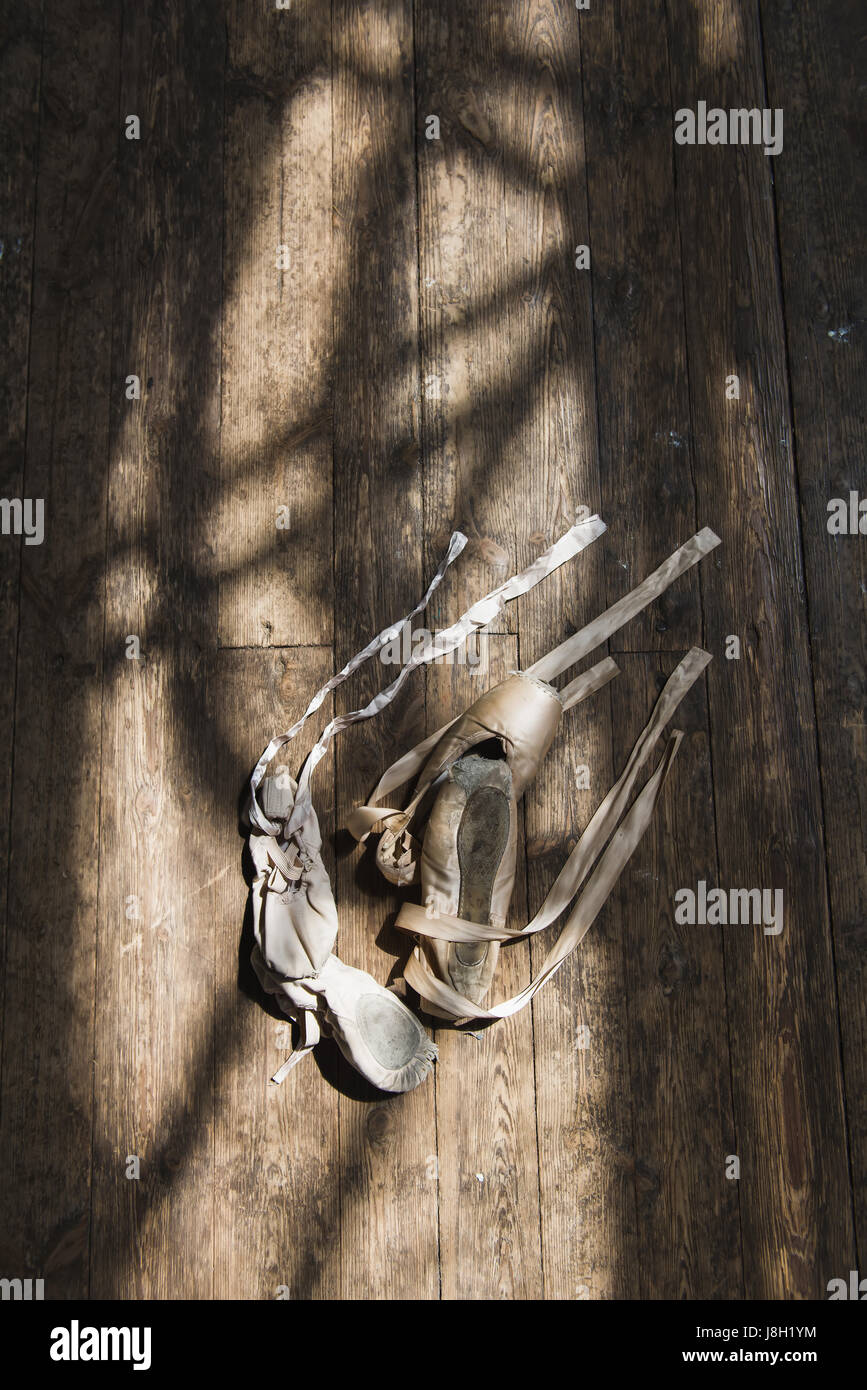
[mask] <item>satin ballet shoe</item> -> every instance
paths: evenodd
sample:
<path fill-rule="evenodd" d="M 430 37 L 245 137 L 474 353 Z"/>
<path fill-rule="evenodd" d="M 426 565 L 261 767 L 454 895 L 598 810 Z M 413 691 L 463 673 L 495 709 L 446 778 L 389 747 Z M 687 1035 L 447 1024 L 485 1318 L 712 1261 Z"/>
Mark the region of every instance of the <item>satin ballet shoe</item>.
<path fill-rule="evenodd" d="M 421 776 L 422 787 L 431 786 L 446 774 L 427 819 L 420 862 L 422 901 L 427 912 L 446 924 L 451 917 L 483 925 L 505 926 L 515 881 L 517 834 L 517 801 L 533 779 L 557 732 L 563 708 L 561 698 L 550 685 L 516 673 L 480 698 L 449 729 L 432 754 Z M 496 940 L 471 943 L 432 939 L 424 943 L 437 973 L 474 1004 L 482 1004 L 494 977 L 499 950 Z M 435 1006 L 425 1000 L 427 1009 L 435 1013 Z"/>
<path fill-rule="evenodd" d="M 377 849 L 377 864 L 390 880 L 420 881 L 425 918 L 437 921 L 443 934 L 423 942 L 431 966 L 454 990 L 477 1005 L 482 1003 L 492 983 L 499 951 L 498 940 L 447 940 L 449 924 L 469 923 L 499 929 L 505 926 L 514 887 L 517 837 L 517 802 L 534 778 L 557 733 L 563 711 L 600 688 L 617 673 L 616 663 L 607 658 L 560 693 L 546 682 L 518 671 L 479 698 L 439 735 L 421 770 L 415 794 L 403 812 L 388 815 Z M 409 828 L 432 791 L 434 795 L 420 842 Z M 418 909 L 405 904 L 397 917 L 398 928 L 418 920 Z M 350 818 L 350 830 L 369 834 L 363 815 Z M 439 1013 L 432 1001 L 422 1000 L 428 1013 Z"/>
<path fill-rule="evenodd" d="M 673 553 L 641 585 L 524 672 L 518 672 L 474 702 L 466 712 L 405 755 L 384 774 L 367 805 L 355 809 L 346 824 L 359 841 L 378 834 L 376 863 L 387 878 L 403 886 L 421 882 L 422 904 L 404 903 L 395 924 L 417 938 L 405 975 L 431 1014 L 454 1019 L 505 1016 L 482 1007 L 493 978 L 500 944 L 541 929 L 539 919 L 549 926 L 575 893 L 562 897 L 567 873 L 564 869 L 536 920 L 520 933 L 507 930 L 506 920 L 514 882 L 516 802 L 531 781 L 555 737 L 563 711 L 600 688 L 618 671 L 614 662 L 607 658 L 559 691 L 549 683 L 621 627 L 720 542 L 707 527 Z M 681 740 L 675 733 L 634 815 L 628 824 L 642 834 Z M 620 818 L 625 814 L 624 785 L 632 789 L 637 768 L 646 759 L 662 727 L 653 723 L 643 736 L 641 762 L 631 764 L 611 793 Z M 709 656 L 695 648 L 667 686 L 681 698 L 708 661 Z M 403 811 L 374 805 L 378 798 L 418 773 L 417 789 Z M 588 846 L 597 857 L 603 848 L 595 828 L 575 861 L 589 871 Z M 619 861 L 625 841 L 621 836 L 619 854 L 605 859 L 606 876 Z M 607 799 L 604 823 L 609 834 L 615 829 Z"/>
<path fill-rule="evenodd" d="M 321 858 L 321 835 L 312 802 L 299 809 L 296 783 L 286 773 L 263 780 L 259 794 L 261 811 L 284 828 L 277 836 L 252 831 L 249 848 L 257 871 L 251 892 L 255 943 L 251 963 L 264 989 L 276 998 L 282 1010 L 300 1026 L 301 1043 L 273 1079 L 280 1082 L 323 1035 L 333 1037 L 344 1056 L 371 1084 L 386 1092 L 404 1092 L 416 1086 L 428 1075 L 438 1052 L 413 1013 L 394 995 L 365 972 L 344 963 L 332 953 L 337 931 L 337 915 L 327 873 Z"/>

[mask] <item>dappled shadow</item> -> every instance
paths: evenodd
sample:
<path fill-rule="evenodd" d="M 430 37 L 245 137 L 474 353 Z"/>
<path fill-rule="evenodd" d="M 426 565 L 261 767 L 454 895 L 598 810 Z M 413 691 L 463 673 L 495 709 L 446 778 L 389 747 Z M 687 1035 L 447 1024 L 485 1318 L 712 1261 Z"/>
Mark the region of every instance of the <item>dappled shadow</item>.
<path fill-rule="evenodd" d="M 392 139 L 370 143 L 355 187 L 340 188 L 335 214 L 353 253 L 347 264 L 333 263 L 329 308 L 335 339 L 315 381 L 306 381 L 288 420 L 254 439 L 255 455 L 219 449 L 214 387 L 221 374 L 214 353 L 221 315 L 238 288 L 227 273 L 221 294 L 210 283 L 223 211 L 214 93 L 200 106 L 200 87 L 219 69 L 223 35 L 209 15 L 181 37 L 159 5 L 137 17 L 123 54 L 136 65 L 141 96 L 151 89 L 160 149 L 142 147 L 136 168 L 121 168 L 113 387 L 134 362 L 149 364 L 140 414 L 115 399 L 105 557 L 106 610 L 102 676 L 107 703 L 101 816 L 102 870 L 97 985 L 113 976 L 107 928 L 115 910 L 114 864 L 139 874 L 124 889 L 146 892 L 145 916 L 156 921 L 185 893 L 188 859 L 207 853 L 208 821 L 226 818 L 220 766 L 244 770 L 222 736 L 206 686 L 213 674 L 221 592 L 274 566 L 271 542 L 227 559 L 213 528 L 236 488 L 272 473 L 296 448 L 331 442 L 339 461 L 334 494 L 322 487 L 297 521 L 292 544 L 311 553 L 331 533 L 333 505 L 346 542 L 336 549 L 337 594 L 354 593 L 356 602 L 335 627 L 337 664 L 417 593 L 423 567 L 419 553 L 400 575 L 382 565 L 360 582 L 352 567 L 369 547 L 358 526 L 386 536 L 398 516 L 414 528 L 420 518 L 399 500 L 405 487 L 422 494 L 423 533 L 438 548 L 441 525 L 466 524 L 476 534 L 482 574 L 493 511 L 483 498 L 510 497 L 517 441 L 548 396 L 552 362 L 568 374 L 588 347 L 588 322 L 576 333 L 574 291 L 563 293 L 562 246 L 545 245 L 530 264 L 500 264 L 494 281 L 466 287 L 443 320 L 444 347 L 453 332 L 472 345 L 504 335 L 506 350 L 490 355 L 462 402 L 435 407 L 421 388 L 416 325 L 404 309 L 378 331 L 372 363 L 359 362 L 358 319 L 388 287 L 392 245 L 415 246 L 417 173 L 395 193 Z M 235 1044 L 224 991 L 214 989 L 214 1026 L 200 1028 L 190 1014 L 181 1085 L 169 1075 L 152 1079 L 124 1034 L 123 1000 L 137 990 L 113 982 L 111 1022 L 98 1024 L 97 1095 L 113 1047 L 129 1048 L 131 1073 L 156 1089 L 160 1109 L 144 1122 L 155 1143 L 146 1160 L 155 1178 L 131 1191 L 117 1175 L 118 1156 L 100 1135 L 121 1115 L 115 1096 L 96 1126 L 91 1164 L 98 1207 L 92 1233 L 94 1294 L 145 1293 L 166 1283 L 136 1268 L 139 1252 L 153 1241 L 184 1174 L 201 1164 L 202 1137 L 213 1123 L 214 1094 L 234 1065 Z M 527 75 L 528 63 L 487 38 L 463 55 L 469 73 L 490 62 L 504 69 L 495 112 L 484 113 L 455 68 L 442 96 L 442 149 L 419 152 L 492 184 L 504 201 L 495 211 L 506 248 L 509 200 L 529 194 L 558 199 L 582 174 L 576 146 L 567 141 L 552 167 L 533 163 L 518 134 L 501 119 Z M 284 114 L 312 80 L 351 85 L 360 112 L 402 102 L 412 87 L 393 54 L 383 54 L 385 70 L 366 70 L 355 52 L 330 76 L 322 68 L 264 80 L 247 62 L 226 72 L 225 101 L 262 100 L 270 116 L 270 138 L 257 153 L 264 172 L 285 139 Z M 383 908 L 379 945 L 396 954 L 404 945 L 389 923 L 390 899 L 364 857 L 349 869 L 357 889 Z M 324 1077 L 353 1102 L 383 1101 L 327 1047 L 317 1059 Z M 370 761 L 419 731 L 424 710 L 417 691 L 397 706 L 392 739 L 376 733 Z M 146 735 L 146 784 L 123 745 L 129 721 L 162 707 L 170 716 Z M 365 397 L 371 392 L 387 406 L 410 380 L 417 411 L 364 436 L 375 422 Z M 282 1016 L 251 979 L 249 917 L 241 935 L 236 985 L 276 1018 Z M 452 497 L 440 478 L 442 520 L 427 503 L 447 450 L 459 469 Z M 313 569 L 292 576 L 295 605 L 323 606 Z M 561 495 L 550 510 L 551 531 L 534 541 L 535 550 L 572 519 L 570 511 L 584 497 Z M 179 857 L 167 857 L 159 813 L 181 832 L 196 818 Z M 199 950 L 197 917 L 174 924 L 175 950 Z M 160 89 L 175 80 L 177 53 L 197 53 L 186 91 Z M 516 531 L 496 539 L 513 569 L 527 541 Z M 360 1131 L 353 1129 L 340 1161 L 361 1173 Z M 293 1255 L 296 1270 L 313 1269 L 318 1230 Z M 369 511 L 357 513 L 355 465 L 370 477 Z M 128 632 L 139 634 L 144 655 L 141 669 L 129 666 L 124 647 Z M 181 1238 L 197 1229 L 187 1198 L 177 1211 Z M 575 464 L 580 489 L 599 487 L 589 460 Z M 144 969 L 160 971 L 159 949 L 146 939 Z M 585 615 L 604 604 L 591 585 L 580 599 Z M 539 312 L 538 323 L 515 323 L 514 304 Z M 439 370 L 437 343 L 425 343 L 426 366 Z M 163 1014 L 142 1002 L 148 1024 L 159 1030 Z M 423 114 L 410 108 L 402 118 L 408 136 Z M 186 312 L 194 328 L 181 337 L 172 326 Z M 364 1188 L 354 1179 L 341 1194 L 360 1200 Z M 215 978 L 203 957 L 203 997 Z M 295 1296 L 313 1296 L 313 1284 L 302 1281 Z M 131 833 L 138 840 L 129 858 L 123 845 Z M 186 464 L 192 448 L 198 454 L 194 475 Z M 347 396 L 335 420 L 334 395 Z M 246 211 L 251 240 L 257 211 Z M 481 447 L 465 447 L 479 428 Z M 57 625 L 49 600 L 44 621 Z"/>
<path fill-rule="evenodd" d="M 210 14 L 181 37 L 159 5 L 138 14 L 121 61 L 134 62 L 140 97 L 153 90 L 156 136 L 121 173 L 112 370 L 114 397 L 105 560 L 106 607 L 102 673 L 106 702 L 101 818 L 102 870 L 97 986 L 114 974 L 107 928 L 116 908 L 114 866 L 125 862 L 134 875 L 123 890 L 147 893 L 144 917 L 158 921 L 186 891 L 187 859 L 207 850 L 208 819 L 225 820 L 223 766 L 244 770 L 222 736 L 206 686 L 213 675 L 221 592 L 274 566 L 271 542 L 227 559 L 212 528 L 234 491 L 258 473 L 265 479 L 295 450 L 322 441 L 338 450 L 335 499 L 322 487 L 297 521 L 292 544 L 312 553 L 331 530 L 333 504 L 341 526 L 368 522 L 354 510 L 355 461 L 371 475 L 372 507 L 410 486 L 426 498 L 448 440 L 470 440 L 481 421 L 483 445 L 517 439 L 545 397 L 552 358 L 566 371 L 588 344 L 572 327 L 573 300 L 561 301 L 560 251 L 549 244 L 532 264 L 501 267 L 493 287 L 482 278 L 462 295 L 458 326 L 463 342 L 506 337 L 509 351 L 492 356 L 462 403 L 435 412 L 422 391 L 416 327 L 402 311 L 393 334 L 378 337 L 373 364 L 359 362 L 358 312 L 377 301 L 393 243 L 415 246 L 416 172 L 395 199 L 390 139 L 371 145 L 356 189 L 340 189 L 335 216 L 353 220 L 346 242 L 355 252 L 348 264 L 333 264 L 329 304 L 335 339 L 315 381 L 305 382 L 288 420 L 255 439 L 255 455 L 218 449 L 219 414 L 212 394 L 221 374 L 213 353 L 225 304 L 237 290 L 228 274 L 220 294 L 209 284 L 223 213 L 219 131 L 213 131 L 214 93 L 200 105 L 200 88 L 226 60 L 222 33 Z M 104 1297 L 166 1289 L 166 1280 L 136 1267 L 147 1242 L 182 1239 L 197 1228 L 187 1200 L 173 1197 L 186 1170 L 199 1171 L 203 1136 L 213 1124 L 214 1093 L 233 1066 L 235 1045 L 224 991 L 214 990 L 214 1026 L 200 1027 L 190 1014 L 181 1085 L 168 1076 L 149 1079 L 134 1042 L 125 1038 L 123 999 L 135 999 L 136 988 L 112 983 L 112 1021 L 98 1024 L 97 1097 L 101 1095 L 111 1050 L 129 1050 L 131 1073 L 156 1089 L 160 1109 L 143 1123 L 154 1144 L 145 1159 L 153 1177 L 133 1189 L 117 1176 L 119 1157 L 102 1136 L 122 1114 L 115 1096 L 97 1122 L 91 1158 L 95 1198 L 93 1292 Z M 555 170 L 535 169 L 511 130 L 482 113 L 478 124 L 457 71 L 442 95 L 444 157 L 502 188 L 503 200 L 526 191 L 560 196 L 559 180 L 580 180 L 580 160 L 562 150 Z M 226 72 L 225 101 L 262 100 L 270 114 L 270 140 L 257 153 L 264 171 L 276 159 L 293 99 L 313 80 L 350 84 L 361 109 L 403 99 L 412 86 L 386 53 L 388 77 L 352 53 L 343 71 L 328 74 L 320 67 L 282 79 L 262 79 L 248 63 Z M 352 566 L 368 542 L 358 537 L 336 551 L 337 593 L 355 592 L 356 604 L 335 626 L 337 664 L 417 593 L 423 568 L 420 553 L 402 574 L 375 568 L 360 587 Z M 464 523 L 478 536 L 478 565 L 484 574 L 490 510 L 480 499 L 507 495 L 516 457 L 510 449 L 463 449 L 459 441 L 458 515 L 443 496 L 446 526 Z M 416 416 L 384 421 L 380 437 L 363 437 L 374 417 L 351 413 L 371 389 L 388 403 L 395 383 L 415 381 Z M 384 924 L 377 944 L 396 954 L 404 945 L 389 923 L 390 899 L 364 857 L 349 872 Z M 316 1058 L 323 1075 L 351 1103 L 383 1102 L 327 1045 Z M 128 722 L 162 707 L 171 713 L 146 736 L 148 782 L 137 782 L 136 760 L 123 750 Z M 392 740 L 377 733 L 370 760 L 417 732 L 425 710 L 417 690 L 397 706 Z M 501 112 L 526 74 L 526 59 L 510 73 L 511 56 L 481 45 L 467 55 L 468 71 L 484 60 L 504 64 Z M 240 940 L 236 986 L 276 1018 L 282 1017 L 250 977 L 248 916 Z M 118 380 L 140 361 L 149 365 L 139 414 L 117 397 Z M 197 826 L 178 857 L 166 858 L 159 813 L 180 833 L 194 815 Z M 323 606 L 313 570 L 292 577 L 296 605 Z M 197 950 L 197 917 L 172 924 L 175 950 Z M 509 329 L 514 302 L 545 310 L 531 331 Z M 196 51 L 186 91 L 160 89 L 175 80 L 177 54 Z M 314 1270 L 318 1230 L 292 1253 L 296 1270 Z M 570 521 L 575 495 L 554 507 L 551 532 L 535 540 L 535 549 Z M 353 1129 L 340 1161 L 362 1173 L 361 1130 Z M 139 669 L 126 660 L 127 633 L 138 634 L 145 659 Z M 145 938 L 143 969 L 160 971 L 159 948 Z M 515 568 L 522 538 L 505 536 L 507 568 Z M 161 1208 L 172 1202 L 180 1232 L 170 1237 Z M 432 547 L 441 547 L 440 517 L 423 527 Z M 149 1027 L 159 1029 L 164 1014 L 142 1001 Z M 61 620 L 49 599 L 43 617 L 49 632 Z M 294 1296 L 313 1296 L 315 1281 L 302 1276 Z M 177 334 L 172 324 L 186 312 L 195 331 Z M 341 1195 L 361 1200 L 364 1188 L 353 1178 Z M 204 957 L 201 999 L 215 981 Z M 38 1267 L 46 1250 L 40 1239 L 27 1260 Z M 346 396 L 335 437 L 334 396 Z M 79 1266 L 74 1264 L 68 1291 L 81 1288 Z M 599 596 L 588 590 L 581 600 L 588 613 Z M 421 113 L 404 113 L 407 135 Z M 206 1271 L 195 1289 L 175 1292 L 208 1292 Z M 256 208 L 246 211 L 251 238 Z M 372 530 L 388 532 L 379 514 Z"/>
<path fill-rule="evenodd" d="M 19 1029 L 4 1053 L 4 1079 L 20 1063 L 23 1092 L 50 1054 L 53 1083 L 39 1129 L 22 1136 L 14 1184 L 27 1210 L 4 1257 L 10 1268 L 59 1273 L 48 1294 L 209 1296 L 215 1286 L 214 1254 L 183 1247 L 221 1214 L 211 1139 L 217 1102 L 237 1067 L 237 994 L 282 1021 L 248 964 L 253 925 L 247 903 L 234 980 L 224 982 L 213 958 L 214 918 L 239 896 L 218 893 L 183 921 L 191 865 L 213 866 L 215 842 L 250 883 L 250 864 L 230 823 L 250 755 L 223 728 L 213 697 L 225 648 L 282 645 L 261 621 L 232 634 L 225 611 L 243 604 L 263 575 L 298 615 L 319 614 L 317 641 L 334 645 L 334 668 L 416 597 L 453 524 L 466 527 L 474 542 L 466 574 L 499 579 L 570 523 L 575 506 L 599 495 L 590 294 L 563 273 L 584 215 L 584 146 L 557 110 L 558 93 L 580 119 L 580 78 L 540 36 L 535 48 L 514 18 L 425 14 L 423 24 L 445 75 L 436 92 L 384 20 L 413 37 L 404 0 L 372 0 L 363 7 L 374 43 L 352 49 L 342 36 L 358 6 L 333 0 L 332 60 L 264 74 L 256 68 L 275 16 L 233 11 L 239 56 L 228 51 L 227 6 L 180 18 L 156 0 L 125 21 L 120 102 L 157 114 L 151 139 L 132 155 L 107 120 L 96 165 L 120 162 L 111 361 L 111 448 L 98 484 L 109 493 L 102 554 L 78 572 L 69 549 L 51 584 L 26 580 L 21 642 L 51 644 L 80 667 L 88 701 L 103 701 L 98 940 L 94 896 L 58 896 L 49 976 L 66 1020 L 96 1000 L 96 1022 L 48 1042 Z M 277 180 L 288 203 L 298 191 L 281 180 L 294 102 L 326 85 L 337 143 L 336 93 L 359 130 L 381 118 L 393 124 L 355 146 L 358 157 L 333 189 L 333 256 L 317 311 L 327 352 L 266 419 L 227 431 L 223 325 L 228 309 L 244 320 L 244 250 L 260 252 L 258 205 L 234 209 L 232 266 L 225 263 L 224 132 L 248 102 L 261 102 L 267 137 L 251 155 L 248 188 Z M 290 1296 L 312 1299 L 335 1287 L 341 1223 L 365 1194 L 364 1129 L 349 1122 L 326 1178 L 339 1192 L 278 1256 L 291 1263 Z M 445 235 L 428 200 L 438 178 L 491 192 L 491 248 L 457 230 L 480 248 L 478 283 L 427 287 L 424 262 Z M 388 727 L 352 736 L 316 776 L 339 780 L 341 799 L 424 731 L 425 701 L 419 688 L 402 693 Z M 273 537 L 235 540 L 247 499 L 277 476 L 291 483 L 317 448 L 336 465 L 294 516 L 287 559 Z M 339 837 L 327 845 L 336 860 L 335 885 L 380 925 L 376 945 L 399 965 L 405 942 L 393 926 L 393 898 L 370 863 Z M 545 447 L 553 481 L 542 536 L 522 482 L 522 448 L 537 414 L 551 403 L 553 372 L 569 389 Z M 40 1226 L 41 1153 L 50 1117 L 74 1116 L 67 1216 L 59 1226 Z M 119 895 L 142 893 L 148 920 L 171 916 L 171 942 L 145 935 L 139 984 L 125 983 L 112 956 Z M 621 542 L 604 542 L 568 612 L 570 626 L 606 606 L 606 591 L 628 588 Z M 328 1041 L 307 1061 L 348 1107 L 404 1106 L 367 1086 Z M 23 833 L 13 846 L 10 918 L 30 920 L 38 855 L 22 854 Z M 97 1062 L 91 1101 L 64 1075 L 64 1047 L 95 1035 Z M 129 1144 L 140 1127 L 152 1140 L 145 1183 L 129 1185 L 106 1132 Z M 87 703 L 77 703 L 62 743 L 64 708 L 53 712 L 51 730 L 68 759 L 89 756 Z M 77 604 L 105 620 L 99 671 L 75 653 Z M 69 211 L 57 237 L 57 256 L 75 246 L 89 202 L 72 162 Z M 201 960 L 201 992 L 175 999 L 167 948 Z M 550 601 L 521 632 L 522 647 L 564 635 L 562 610 Z M 439 397 L 436 380 L 449 379 L 450 353 L 482 356 L 459 399 Z M 13 815 L 34 820 L 42 794 L 16 762 Z M 153 378 L 136 415 L 119 395 L 119 383 L 141 362 Z M 47 838 L 64 882 L 69 872 L 62 812 L 53 811 Z M 441 117 L 441 145 L 409 152 L 434 102 Z M 620 1290 L 637 1288 L 626 1250 L 611 1250 L 609 1277 Z M 449 579 L 432 612 L 460 611 L 466 581 Z M 616 318 L 632 290 L 604 283 L 600 313 Z M 37 711 L 19 707 L 15 748 L 32 746 Z M 520 239 L 513 223 L 524 198 L 545 210 Z M 126 1065 L 130 1096 L 105 1095 L 124 1073 L 108 1066 L 116 1049 Z M 533 78 L 548 136 L 540 141 L 526 89 Z M 352 705 L 382 681 L 369 670 L 350 687 Z M 593 458 L 568 453 L 578 421 Z M 556 871 L 567 848 L 565 831 L 544 856 Z M 127 662 L 128 633 L 140 636 L 144 663 Z M 300 13 L 282 15 L 303 54 Z M 467 219 L 483 216 L 480 197 L 467 196 Z M 208 1219 L 195 1211 L 205 1190 L 214 1206 Z M 94 795 L 79 767 L 71 781 Z M 36 300 L 50 324 L 57 308 Z M 305 273 L 286 292 L 305 293 Z M 85 1211 L 90 1172 L 94 1216 Z M 498 79 L 480 90 L 480 72 Z"/>

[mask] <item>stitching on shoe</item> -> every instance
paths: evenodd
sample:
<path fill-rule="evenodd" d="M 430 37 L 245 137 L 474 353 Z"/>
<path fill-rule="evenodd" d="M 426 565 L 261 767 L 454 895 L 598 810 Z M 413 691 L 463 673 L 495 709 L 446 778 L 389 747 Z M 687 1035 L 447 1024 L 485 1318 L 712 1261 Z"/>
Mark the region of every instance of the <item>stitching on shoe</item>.
<path fill-rule="evenodd" d="M 556 700 L 558 704 L 562 705 L 562 698 L 560 692 L 558 691 L 548 683 L 538 678 L 521 671 L 516 671 L 508 672 L 509 676 L 514 675 L 531 684 Z"/>

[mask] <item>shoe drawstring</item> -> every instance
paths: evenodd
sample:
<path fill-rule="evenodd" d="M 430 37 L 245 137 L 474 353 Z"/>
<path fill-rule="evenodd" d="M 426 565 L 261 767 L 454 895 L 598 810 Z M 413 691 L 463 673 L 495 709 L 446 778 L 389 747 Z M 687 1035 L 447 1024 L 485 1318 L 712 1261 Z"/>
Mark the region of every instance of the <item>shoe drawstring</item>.
<path fill-rule="evenodd" d="M 321 1035 L 321 1030 L 318 1019 L 314 1010 L 299 1009 L 294 1019 L 300 1030 L 299 1044 L 291 1054 L 271 1077 L 272 1084 L 281 1084 L 292 1069 L 310 1052 L 320 1039 Z"/>

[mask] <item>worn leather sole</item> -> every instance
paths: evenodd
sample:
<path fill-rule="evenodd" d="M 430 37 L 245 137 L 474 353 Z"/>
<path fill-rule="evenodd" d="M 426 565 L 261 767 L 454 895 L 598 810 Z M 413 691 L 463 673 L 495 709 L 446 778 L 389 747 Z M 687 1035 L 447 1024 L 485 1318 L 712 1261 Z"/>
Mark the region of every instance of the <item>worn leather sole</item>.
<path fill-rule="evenodd" d="M 426 830 L 422 866 L 423 884 L 427 887 L 426 900 L 431 909 L 486 925 L 505 916 L 514 879 L 515 847 L 514 829 L 516 812 L 512 776 L 501 745 L 492 739 L 481 754 L 475 750 L 455 762 L 433 805 Z M 500 942 L 466 942 L 430 941 L 430 955 L 435 968 L 461 994 L 479 1004 L 487 994 L 494 976 Z M 447 880 L 454 886 L 448 901 L 430 885 Z"/>

